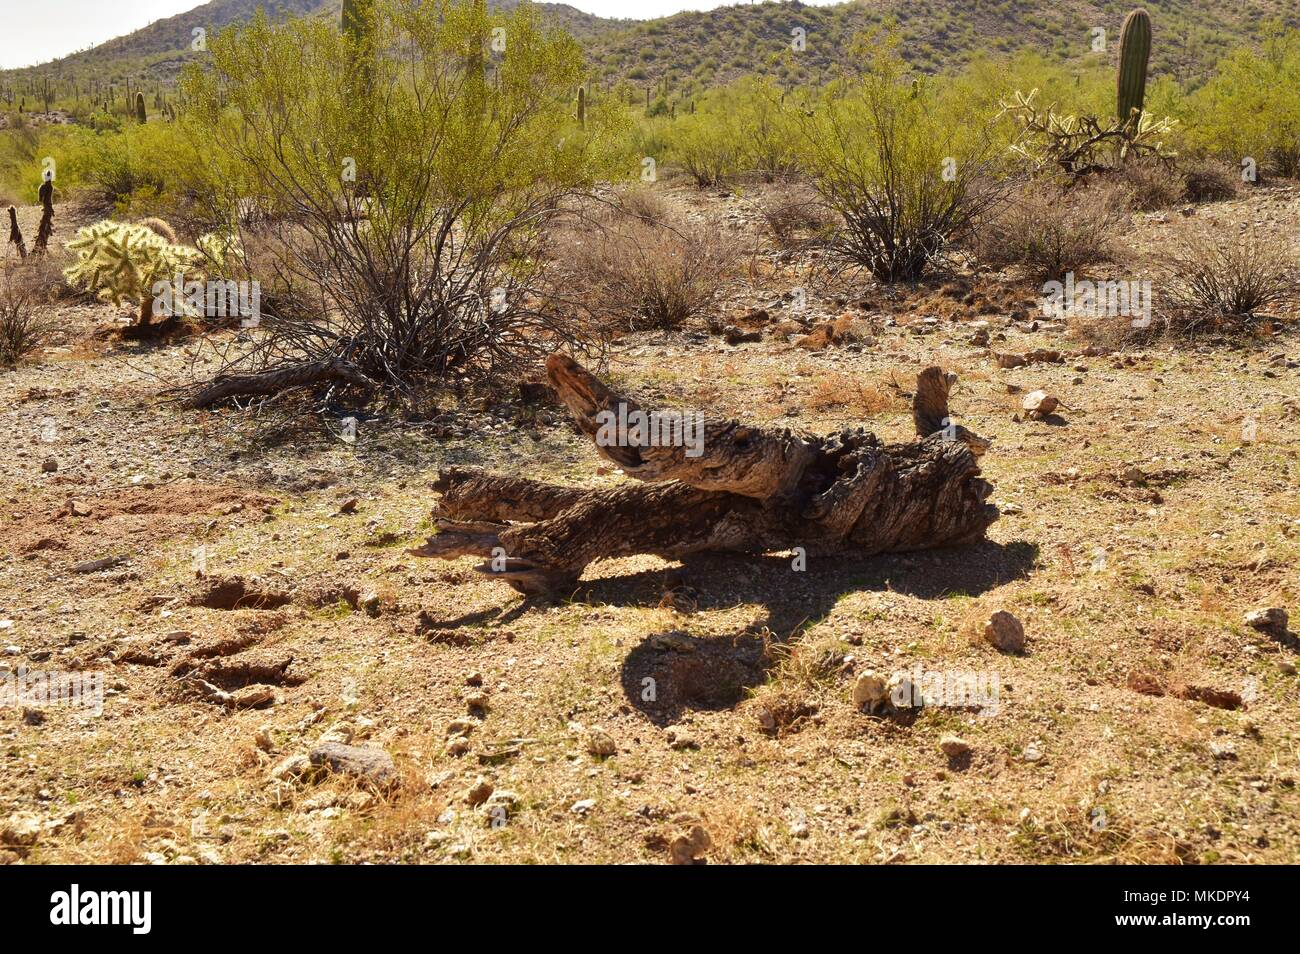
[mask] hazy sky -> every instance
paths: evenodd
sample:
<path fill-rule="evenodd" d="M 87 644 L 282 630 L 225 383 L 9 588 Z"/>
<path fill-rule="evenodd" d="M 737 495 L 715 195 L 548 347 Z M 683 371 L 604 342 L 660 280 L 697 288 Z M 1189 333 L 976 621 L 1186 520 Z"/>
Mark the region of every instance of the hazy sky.
<path fill-rule="evenodd" d="M 0 69 L 31 65 L 47 61 L 131 32 L 157 20 L 200 6 L 199 0 L 0 0 Z M 570 5 L 591 13 L 609 17 L 648 19 L 685 10 L 705 10 L 724 4 L 715 0 L 568 0 Z M 822 5 L 842 0 L 806 0 L 814 4 Z"/>

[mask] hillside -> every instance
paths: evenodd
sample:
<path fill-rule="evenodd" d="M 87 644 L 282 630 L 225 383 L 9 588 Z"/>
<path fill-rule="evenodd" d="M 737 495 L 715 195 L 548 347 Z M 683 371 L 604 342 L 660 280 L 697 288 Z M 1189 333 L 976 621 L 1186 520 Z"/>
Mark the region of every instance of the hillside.
<path fill-rule="evenodd" d="M 581 40 L 588 51 L 595 81 L 607 87 L 624 81 L 636 87 L 666 82 L 678 92 L 757 73 L 789 83 L 825 80 L 848 50 L 851 37 L 859 31 L 892 22 L 904 40 L 904 55 L 918 67 L 933 73 L 964 62 L 977 53 L 998 54 L 1030 49 L 1063 61 L 1090 58 L 1091 30 L 1106 27 L 1112 42 L 1131 0 L 863 0 L 826 7 L 806 6 L 796 1 L 733 6 L 645 21 L 612 20 L 590 15 L 563 4 L 539 4 L 549 17 Z M 192 54 L 188 49 L 194 27 L 216 29 L 248 18 L 259 5 L 275 16 L 314 14 L 336 16 L 341 0 L 214 0 L 202 6 L 46 65 L 15 72 L 60 77 L 96 74 L 101 80 L 133 75 L 168 80 Z M 1273 19 L 1295 29 L 1300 23 L 1300 10 L 1285 0 L 1249 0 L 1228 8 L 1217 0 L 1150 0 L 1146 4 L 1157 27 L 1151 67 L 1155 75 L 1172 72 L 1182 78 L 1206 71 L 1230 46 L 1256 38 Z M 805 50 L 791 50 L 792 30 L 806 30 Z M 492 6 L 509 9 L 519 0 L 497 0 Z"/>

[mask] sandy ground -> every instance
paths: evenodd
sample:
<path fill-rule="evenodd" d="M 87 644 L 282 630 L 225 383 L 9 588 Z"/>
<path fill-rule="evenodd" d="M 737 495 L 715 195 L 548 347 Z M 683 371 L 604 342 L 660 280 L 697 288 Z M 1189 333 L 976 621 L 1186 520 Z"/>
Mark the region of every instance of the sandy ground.
<path fill-rule="evenodd" d="M 188 372 L 187 344 L 127 345 L 101 333 L 128 313 L 90 303 L 51 306 L 58 334 L 35 362 L 0 376 L 0 666 L 102 676 L 103 708 L 0 706 L 0 857 L 12 862 L 667 862 L 675 837 L 703 827 L 708 862 L 1284 862 L 1300 861 L 1296 646 L 1243 625 L 1247 610 L 1277 605 L 1300 617 L 1300 374 L 1294 303 L 1279 312 L 1283 331 L 1234 344 L 1156 345 L 1102 354 L 1065 326 L 1012 318 L 1034 295 L 994 277 L 891 294 L 861 281 L 845 290 L 817 286 L 787 257 L 766 248 L 713 317 L 761 330 L 789 316 L 781 294 L 805 286 L 812 319 L 856 318 L 860 339 L 814 351 L 772 336 L 733 347 L 702 328 L 646 336 L 616 353 L 609 371 L 645 400 L 822 432 L 859 422 L 894 441 L 911 436 L 906 394 L 921 367 L 938 363 L 960 375 L 952 404 L 962 423 L 995 441 L 982 466 L 1005 513 L 977 547 L 853 561 L 709 556 L 687 566 L 688 597 L 664 600 L 666 562 L 650 557 L 596 563 L 572 599 L 532 605 L 462 562 L 423 562 L 404 553 L 425 536 L 437 469 L 456 462 L 595 488 L 620 482 L 555 408 L 521 408 L 512 400 L 425 426 L 362 420 L 354 444 L 339 438 L 337 421 L 268 425 L 235 412 L 191 413 L 157 398 Z M 1228 202 L 1137 218 L 1128 240 L 1134 268 L 1178 226 L 1222 230 L 1248 221 L 1300 235 L 1300 187 L 1280 185 Z M 981 709 L 935 704 L 911 713 L 868 715 L 853 709 L 850 686 L 863 671 L 975 676 L 998 691 Z M 326 740 L 378 747 L 392 756 L 394 784 L 377 792 L 344 774 L 295 780 L 285 763 Z M 674 201 L 756 229 L 753 193 L 723 198 L 683 192 Z M 994 610 L 1015 613 L 1028 635 L 1024 654 L 1003 654 L 978 638 Z M 971 339 L 981 320 L 997 353 L 1059 349 L 1065 360 L 1005 370 Z M 1064 402 L 1058 416 L 1030 422 L 1019 409 L 1025 393 L 1042 387 Z M 274 693 L 257 708 L 227 707 L 202 684 L 229 693 Z M 950 759 L 939 741 L 960 735 L 971 751 Z M 590 752 L 608 734 L 616 754 Z"/>

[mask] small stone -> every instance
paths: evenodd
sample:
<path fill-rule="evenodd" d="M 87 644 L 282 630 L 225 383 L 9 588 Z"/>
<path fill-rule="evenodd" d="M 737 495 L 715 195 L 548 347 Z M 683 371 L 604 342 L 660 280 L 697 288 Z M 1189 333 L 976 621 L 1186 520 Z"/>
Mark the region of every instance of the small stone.
<path fill-rule="evenodd" d="M 40 818 L 33 813 L 23 813 L 12 815 L 0 828 L 0 843 L 8 847 L 24 848 L 34 845 L 40 837 L 42 826 Z"/>
<path fill-rule="evenodd" d="M 869 712 L 874 712 L 888 701 L 888 688 L 885 680 L 873 671 L 867 671 L 857 677 L 852 688 L 852 701 L 855 709 L 861 710 L 865 706 Z"/>
<path fill-rule="evenodd" d="M 1245 625 L 1249 627 L 1278 639 L 1284 638 L 1288 634 L 1289 618 L 1286 610 L 1280 607 L 1269 607 L 1256 609 L 1245 614 L 1244 619 Z"/>
<path fill-rule="evenodd" d="M 1030 763 L 1036 763 L 1042 760 L 1043 757 L 1039 743 L 1033 740 L 1024 750 L 1022 754 L 1023 761 Z"/>
<path fill-rule="evenodd" d="M 447 755 L 454 757 L 458 757 L 462 756 L 468 752 L 470 747 L 470 743 L 468 738 L 464 736 L 455 736 L 446 743 L 444 750 Z"/>
<path fill-rule="evenodd" d="M 599 727 L 592 727 L 588 734 L 586 745 L 588 753 L 598 758 L 610 757 L 617 754 L 617 744 L 612 736 L 606 731 Z"/>
<path fill-rule="evenodd" d="M 465 802 L 472 807 L 476 807 L 486 802 L 493 793 L 495 787 L 483 777 L 479 776 L 474 783 L 466 792 L 464 798 Z"/>
<path fill-rule="evenodd" d="M 1002 652 L 1019 653 L 1025 649 L 1025 635 L 1023 625 L 1015 616 L 1005 610 L 998 610 L 991 615 L 984 628 L 984 638 Z"/>
<path fill-rule="evenodd" d="M 341 515 L 349 515 L 356 512 L 359 502 L 358 498 L 350 498 L 340 505 L 338 513 Z"/>
<path fill-rule="evenodd" d="M 388 786 L 397 783 L 397 771 L 391 756 L 385 750 L 372 746 L 354 746 L 337 743 L 318 744 L 308 755 L 312 765 L 324 767 L 332 771 L 352 775 L 381 786 Z"/>
<path fill-rule="evenodd" d="M 971 745 L 965 740 L 957 736 L 951 735 L 943 737 L 940 742 L 940 747 L 943 753 L 951 759 L 955 759 L 970 753 L 972 749 Z"/>
<path fill-rule="evenodd" d="M 1033 419 L 1040 419 L 1054 412 L 1061 402 L 1055 397 L 1042 390 L 1036 390 L 1026 395 L 1022 403 L 1022 407 Z"/>
<path fill-rule="evenodd" d="M 369 591 L 362 596 L 359 601 L 359 607 L 369 616 L 373 618 L 380 616 L 381 604 L 380 596 L 373 591 Z"/>
<path fill-rule="evenodd" d="M 895 708 L 900 709 L 921 708 L 924 704 L 924 699 L 920 688 L 910 678 L 906 673 L 899 672 L 892 675 L 886 685 L 890 705 Z"/>
<path fill-rule="evenodd" d="M 287 757 L 273 767 L 269 774 L 269 778 L 274 781 L 290 781 L 303 777 L 311 772 L 311 760 L 305 755 L 300 753 Z"/>
<path fill-rule="evenodd" d="M 41 726 L 45 721 L 45 715 L 43 711 L 37 708 L 24 707 L 22 711 L 22 719 L 23 723 L 29 726 Z"/>
<path fill-rule="evenodd" d="M 59 465 L 57 459 L 51 457 L 45 459 L 42 463 L 41 468 L 42 472 L 47 473 L 57 472 Z"/>
<path fill-rule="evenodd" d="M 1229 742 L 1221 742 L 1211 741 L 1208 746 L 1209 751 L 1212 757 L 1218 760 L 1235 760 L 1237 756 L 1235 745 Z"/>
<path fill-rule="evenodd" d="M 488 697 L 485 692 L 479 691 L 465 694 L 465 703 L 468 709 L 472 712 L 482 712 L 487 710 L 489 705 Z"/>
<path fill-rule="evenodd" d="M 474 718 L 462 717 L 451 721 L 448 725 L 446 733 L 448 736 L 467 735 L 480 725 L 480 721 Z"/>
<path fill-rule="evenodd" d="M 666 734 L 670 747 L 675 750 L 682 750 L 694 748 L 698 748 L 698 743 L 690 732 L 685 728 L 678 726 L 674 726 L 667 729 Z"/>
<path fill-rule="evenodd" d="M 257 748 L 268 753 L 273 751 L 275 747 L 272 728 L 268 723 L 258 728 L 255 733 L 254 738 L 255 744 Z"/>
<path fill-rule="evenodd" d="M 711 836 L 701 824 L 694 824 L 688 830 L 677 835 L 671 840 L 669 849 L 672 862 L 679 865 L 692 864 L 702 857 L 712 846 Z"/>
<path fill-rule="evenodd" d="M 595 799 L 582 799 L 571 805 L 569 810 L 572 814 L 584 816 L 590 813 L 594 808 L 596 804 Z"/>
<path fill-rule="evenodd" d="M 477 671 L 474 671 L 467 675 L 465 681 L 465 685 L 473 687 L 481 687 L 483 684 L 483 677 L 481 673 Z"/>

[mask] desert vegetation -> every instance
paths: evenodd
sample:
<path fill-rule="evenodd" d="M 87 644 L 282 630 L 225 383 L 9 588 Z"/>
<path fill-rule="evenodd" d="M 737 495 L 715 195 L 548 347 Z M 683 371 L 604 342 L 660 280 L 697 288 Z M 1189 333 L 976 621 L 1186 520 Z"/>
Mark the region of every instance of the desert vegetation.
<path fill-rule="evenodd" d="M 0 785 L 0 860 L 50 861 L 1294 862 L 1300 855 L 1294 729 L 1300 442 L 1300 31 L 1285 7 L 1244 19 L 1208 6 L 1120 8 L 1076 30 L 1071 5 L 909 3 L 892 21 L 860 6 L 755 5 L 614 25 L 572 10 L 461 0 L 350 0 L 325 12 L 307 1 L 258 12 L 232 1 L 197 49 L 183 17 L 40 69 L 0 73 L 0 184 L 10 228 L 0 263 L 0 414 L 5 414 L 0 625 L 5 678 L 42 667 L 98 686 L 98 711 L 0 699 L 8 771 Z"/>

